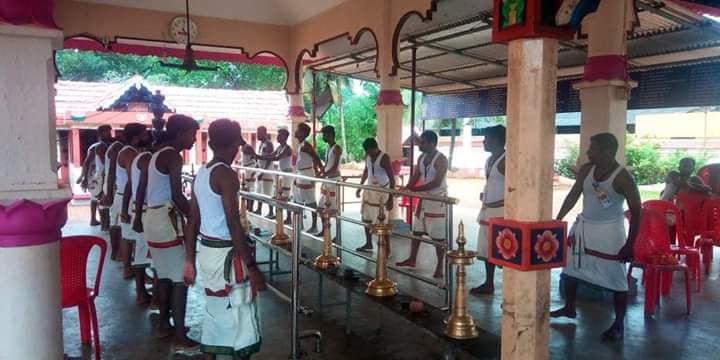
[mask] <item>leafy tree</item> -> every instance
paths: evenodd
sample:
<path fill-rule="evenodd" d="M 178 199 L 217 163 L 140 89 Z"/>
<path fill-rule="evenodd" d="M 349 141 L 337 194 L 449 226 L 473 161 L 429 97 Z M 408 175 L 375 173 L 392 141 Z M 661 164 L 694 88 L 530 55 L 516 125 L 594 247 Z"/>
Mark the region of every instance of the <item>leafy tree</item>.
<path fill-rule="evenodd" d="M 284 69 L 273 66 L 254 64 L 219 62 L 207 60 L 198 60 L 199 65 L 219 67 L 217 71 L 195 71 L 189 73 L 181 69 L 164 67 L 160 65 L 160 58 L 155 56 L 142 56 L 112 53 L 103 53 L 88 51 L 78 51 L 69 49 L 57 51 L 55 57 L 57 66 L 61 79 L 66 80 L 96 82 L 117 82 L 125 80 L 135 75 L 140 75 L 149 81 L 156 84 L 188 87 L 245 90 L 282 90 L 286 76 Z"/>

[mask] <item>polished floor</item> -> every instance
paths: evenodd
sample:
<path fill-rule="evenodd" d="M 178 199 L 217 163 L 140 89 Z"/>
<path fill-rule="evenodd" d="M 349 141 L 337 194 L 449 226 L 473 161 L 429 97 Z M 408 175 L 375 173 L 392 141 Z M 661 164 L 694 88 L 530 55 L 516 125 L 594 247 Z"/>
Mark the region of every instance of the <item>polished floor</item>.
<path fill-rule="evenodd" d="M 662 305 L 654 317 L 646 318 L 643 313 L 642 301 L 644 293 L 642 287 L 629 305 L 624 342 L 611 344 L 599 341 L 600 335 L 612 320 L 612 302 L 581 300 L 578 304 L 578 318 L 574 320 L 550 320 L 550 359 L 720 359 L 720 289 L 718 275 L 719 264 L 716 259 L 711 275 L 705 277 L 703 292 L 693 294 L 693 313 L 686 316 L 682 281 L 676 277 L 671 294 L 663 298 Z M 313 343 L 308 340 L 302 343 L 310 359 L 470 359 L 477 358 L 459 351 L 448 342 L 424 328 L 415 325 L 402 316 L 357 295 L 353 295 L 351 311 L 351 335 L 345 335 L 346 315 L 344 306 L 326 307 L 322 314 L 318 312 L 318 275 L 307 269 L 302 272 L 302 304 L 317 310 L 310 315 L 300 317 L 301 329 L 319 329 L 323 334 L 323 348 L 320 354 L 313 354 Z M 177 354 L 172 352 L 170 341 L 154 339 L 149 310 L 134 305 L 133 282 L 121 279 L 119 264 L 108 260 L 103 276 L 100 296 L 97 300 L 103 359 L 200 359 L 199 354 Z M 289 354 L 290 305 L 271 292 L 264 292 L 260 301 L 263 341 L 262 351 L 254 359 L 287 359 Z M 498 289 L 494 296 L 471 297 L 470 308 L 480 328 L 500 336 L 502 270 L 495 274 Z M 445 296 L 438 288 L 390 271 L 402 293 L 416 297 L 436 306 L 443 306 Z M 90 349 L 80 344 L 76 310 L 64 310 L 64 333 L 65 351 L 70 358 L 90 358 Z M 190 291 L 187 320 L 191 337 L 198 338 L 201 330 L 203 297 L 197 286 Z M 97 229 L 86 226 L 86 207 L 71 207 L 71 219 L 64 230 L 65 235 L 90 233 L 101 235 Z M 423 244 L 416 275 L 430 276 L 435 263 L 434 250 Z M 345 224 L 342 230 L 343 245 L 353 249 L 363 243 L 362 228 Z M 456 221 L 464 219 L 470 248 L 475 246 L 474 210 L 461 208 L 456 210 Z M 322 300 L 326 304 L 345 301 L 345 291 L 334 283 L 325 281 Z M 372 275 L 375 266 L 346 254 L 343 258 L 344 265 Z M 393 261 L 402 260 L 408 253 L 408 240 L 393 238 Z M 469 268 L 469 286 L 477 286 L 484 277 L 484 267 L 479 263 Z M 563 302 L 558 292 L 559 270 L 552 272 L 552 309 L 561 306 Z M 288 289 L 289 275 L 274 278 L 281 289 Z M 306 239 L 305 244 L 317 250 L 319 243 Z M 281 267 L 287 269 L 286 259 L 281 257 Z M 258 255 L 260 260 L 267 256 L 263 249 Z M 351 216 L 357 212 L 350 208 L 346 213 Z"/>

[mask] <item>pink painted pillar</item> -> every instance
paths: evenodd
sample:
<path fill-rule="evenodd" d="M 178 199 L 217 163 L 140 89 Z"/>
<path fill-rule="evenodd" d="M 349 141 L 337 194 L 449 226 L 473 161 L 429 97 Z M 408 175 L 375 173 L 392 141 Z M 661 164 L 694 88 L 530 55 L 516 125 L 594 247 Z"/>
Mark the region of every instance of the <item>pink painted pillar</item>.
<path fill-rule="evenodd" d="M 3 115 L 3 130 L 0 134 L 0 151 L 2 155 L 0 185 L 0 285 L 0 359 L 63 359 L 63 343 L 58 240 L 61 228 L 67 219 L 66 206 L 70 194 L 68 189 L 59 189 L 57 178 L 57 156 L 54 99 L 54 83 L 53 50 L 62 45 L 63 33 L 35 17 L 43 14 L 42 9 L 48 10 L 52 20 L 53 1 L 11 1 L 8 7 L 0 6 L 0 104 L 0 111 Z M 19 24 L 45 23 L 47 27 L 3 25 L 3 19 L 27 20 Z"/>

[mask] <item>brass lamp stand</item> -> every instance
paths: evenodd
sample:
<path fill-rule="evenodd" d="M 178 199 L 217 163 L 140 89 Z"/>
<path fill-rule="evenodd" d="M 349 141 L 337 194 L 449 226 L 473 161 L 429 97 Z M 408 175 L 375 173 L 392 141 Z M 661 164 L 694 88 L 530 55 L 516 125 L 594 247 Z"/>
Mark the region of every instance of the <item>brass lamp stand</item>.
<path fill-rule="evenodd" d="M 331 202 L 329 196 L 325 196 L 326 201 L 324 209 L 320 210 L 320 214 L 323 221 L 323 244 L 322 253 L 314 260 L 314 267 L 320 270 L 326 270 L 332 268 L 339 268 L 340 264 L 340 259 L 336 256 L 332 254 L 332 243 L 330 227 L 330 220 L 337 215 L 337 211 L 332 209 L 331 208 Z"/>
<path fill-rule="evenodd" d="M 466 288 L 466 277 L 465 266 L 472 264 L 474 259 L 478 254 L 474 251 L 464 250 L 466 242 L 464 235 L 464 225 L 460 221 L 457 241 L 458 249 L 447 253 L 450 263 L 457 267 L 456 276 L 456 284 L 453 304 L 451 313 L 446 324 L 445 335 L 454 339 L 470 339 L 478 337 L 478 332 L 473 317 L 467 312 L 467 302 L 468 292 Z"/>
<path fill-rule="evenodd" d="M 375 279 L 371 280 L 367 285 L 366 294 L 377 297 L 386 297 L 396 295 L 397 291 L 396 283 L 387 277 L 387 251 L 386 247 L 389 243 L 389 239 L 393 229 L 393 225 L 385 222 L 386 218 L 383 204 L 380 204 L 380 210 L 378 216 L 378 223 L 373 225 L 371 230 L 372 234 L 378 235 L 378 249 L 376 263 Z"/>
<path fill-rule="evenodd" d="M 274 245 L 283 246 L 289 244 L 289 236 L 284 232 L 283 213 L 283 209 L 279 207 L 276 207 L 276 219 L 275 233 L 272 237 L 270 242 Z M 278 201 L 287 201 L 283 193 L 281 188 L 282 184 L 281 184 L 279 176 L 276 176 L 276 183 L 275 194 L 274 199 Z"/>

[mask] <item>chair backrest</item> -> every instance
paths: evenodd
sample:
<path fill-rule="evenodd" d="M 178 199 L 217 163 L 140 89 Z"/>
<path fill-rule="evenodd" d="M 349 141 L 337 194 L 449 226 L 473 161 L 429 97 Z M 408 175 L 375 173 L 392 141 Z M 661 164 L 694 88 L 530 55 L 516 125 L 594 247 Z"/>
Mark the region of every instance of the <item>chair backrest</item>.
<path fill-rule="evenodd" d="M 675 225 L 674 227 L 679 247 L 683 248 L 687 246 L 686 235 L 684 223 L 680 209 L 676 205 L 669 201 L 661 200 L 648 200 L 643 202 L 642 207 L 648 209 L 656 211 L 667 216 L 671 214 L 675 220 Z"/>
<path fill-rule="evenodd" d="M 100 246 L 100 255 L 93 288 L 95 295 L 99 295 L 99 287 L 107 246 L 105 240 L 97 236 L 84 235 L 80 236 L 73 236 L 63 237 L 60 241 L 60 261 L 62 304 L 63 308 L 75 306 L 83 302 L 87 297 L 87 262 L 90 251 L 95 246 Z"/>
<path fill-rule="evenodd" d="M 713 193 L 717 194 L 720 193 L 720 164 L 710 164 L 701 168 L 698 172 L 698 176 L 702 178 L 705 183 L 711 187 Z"/>
<path fill-rule="evenodd" d="M 651 256 L 662 254 L 670 254 L 670 241 L 667 229 L 667 220 L 666 215 L 657 211 L 651 209 L 643 208 L 641 212 L 640 228 L 634 246 L 634 261 L 641 263 L 648 263 Z M 630 212 L 626 210 L 625 215 L 630 221 L 631 216 Z"/>
<path fill-rule="evenodd" d="M 720 232 L 720 199 L 714 198 L 708 200 L 704 202 L 702 213 L 702 227 L 704 231 L 716 231 L 716 236 L 720 235 L 719 230 Z"/>
<path fill-rule="evenodd" d="M 709 198 L 707 195 L 695 192 L 680 192 L 675 195 L 675 203 L 681 211 L 686 234 L 685 238 L 688 244 L 690 244 L 694 241 L 695 237 L 702 233 L 705 225 L 702 218 L 703 212 L 703 205 Z"/>

